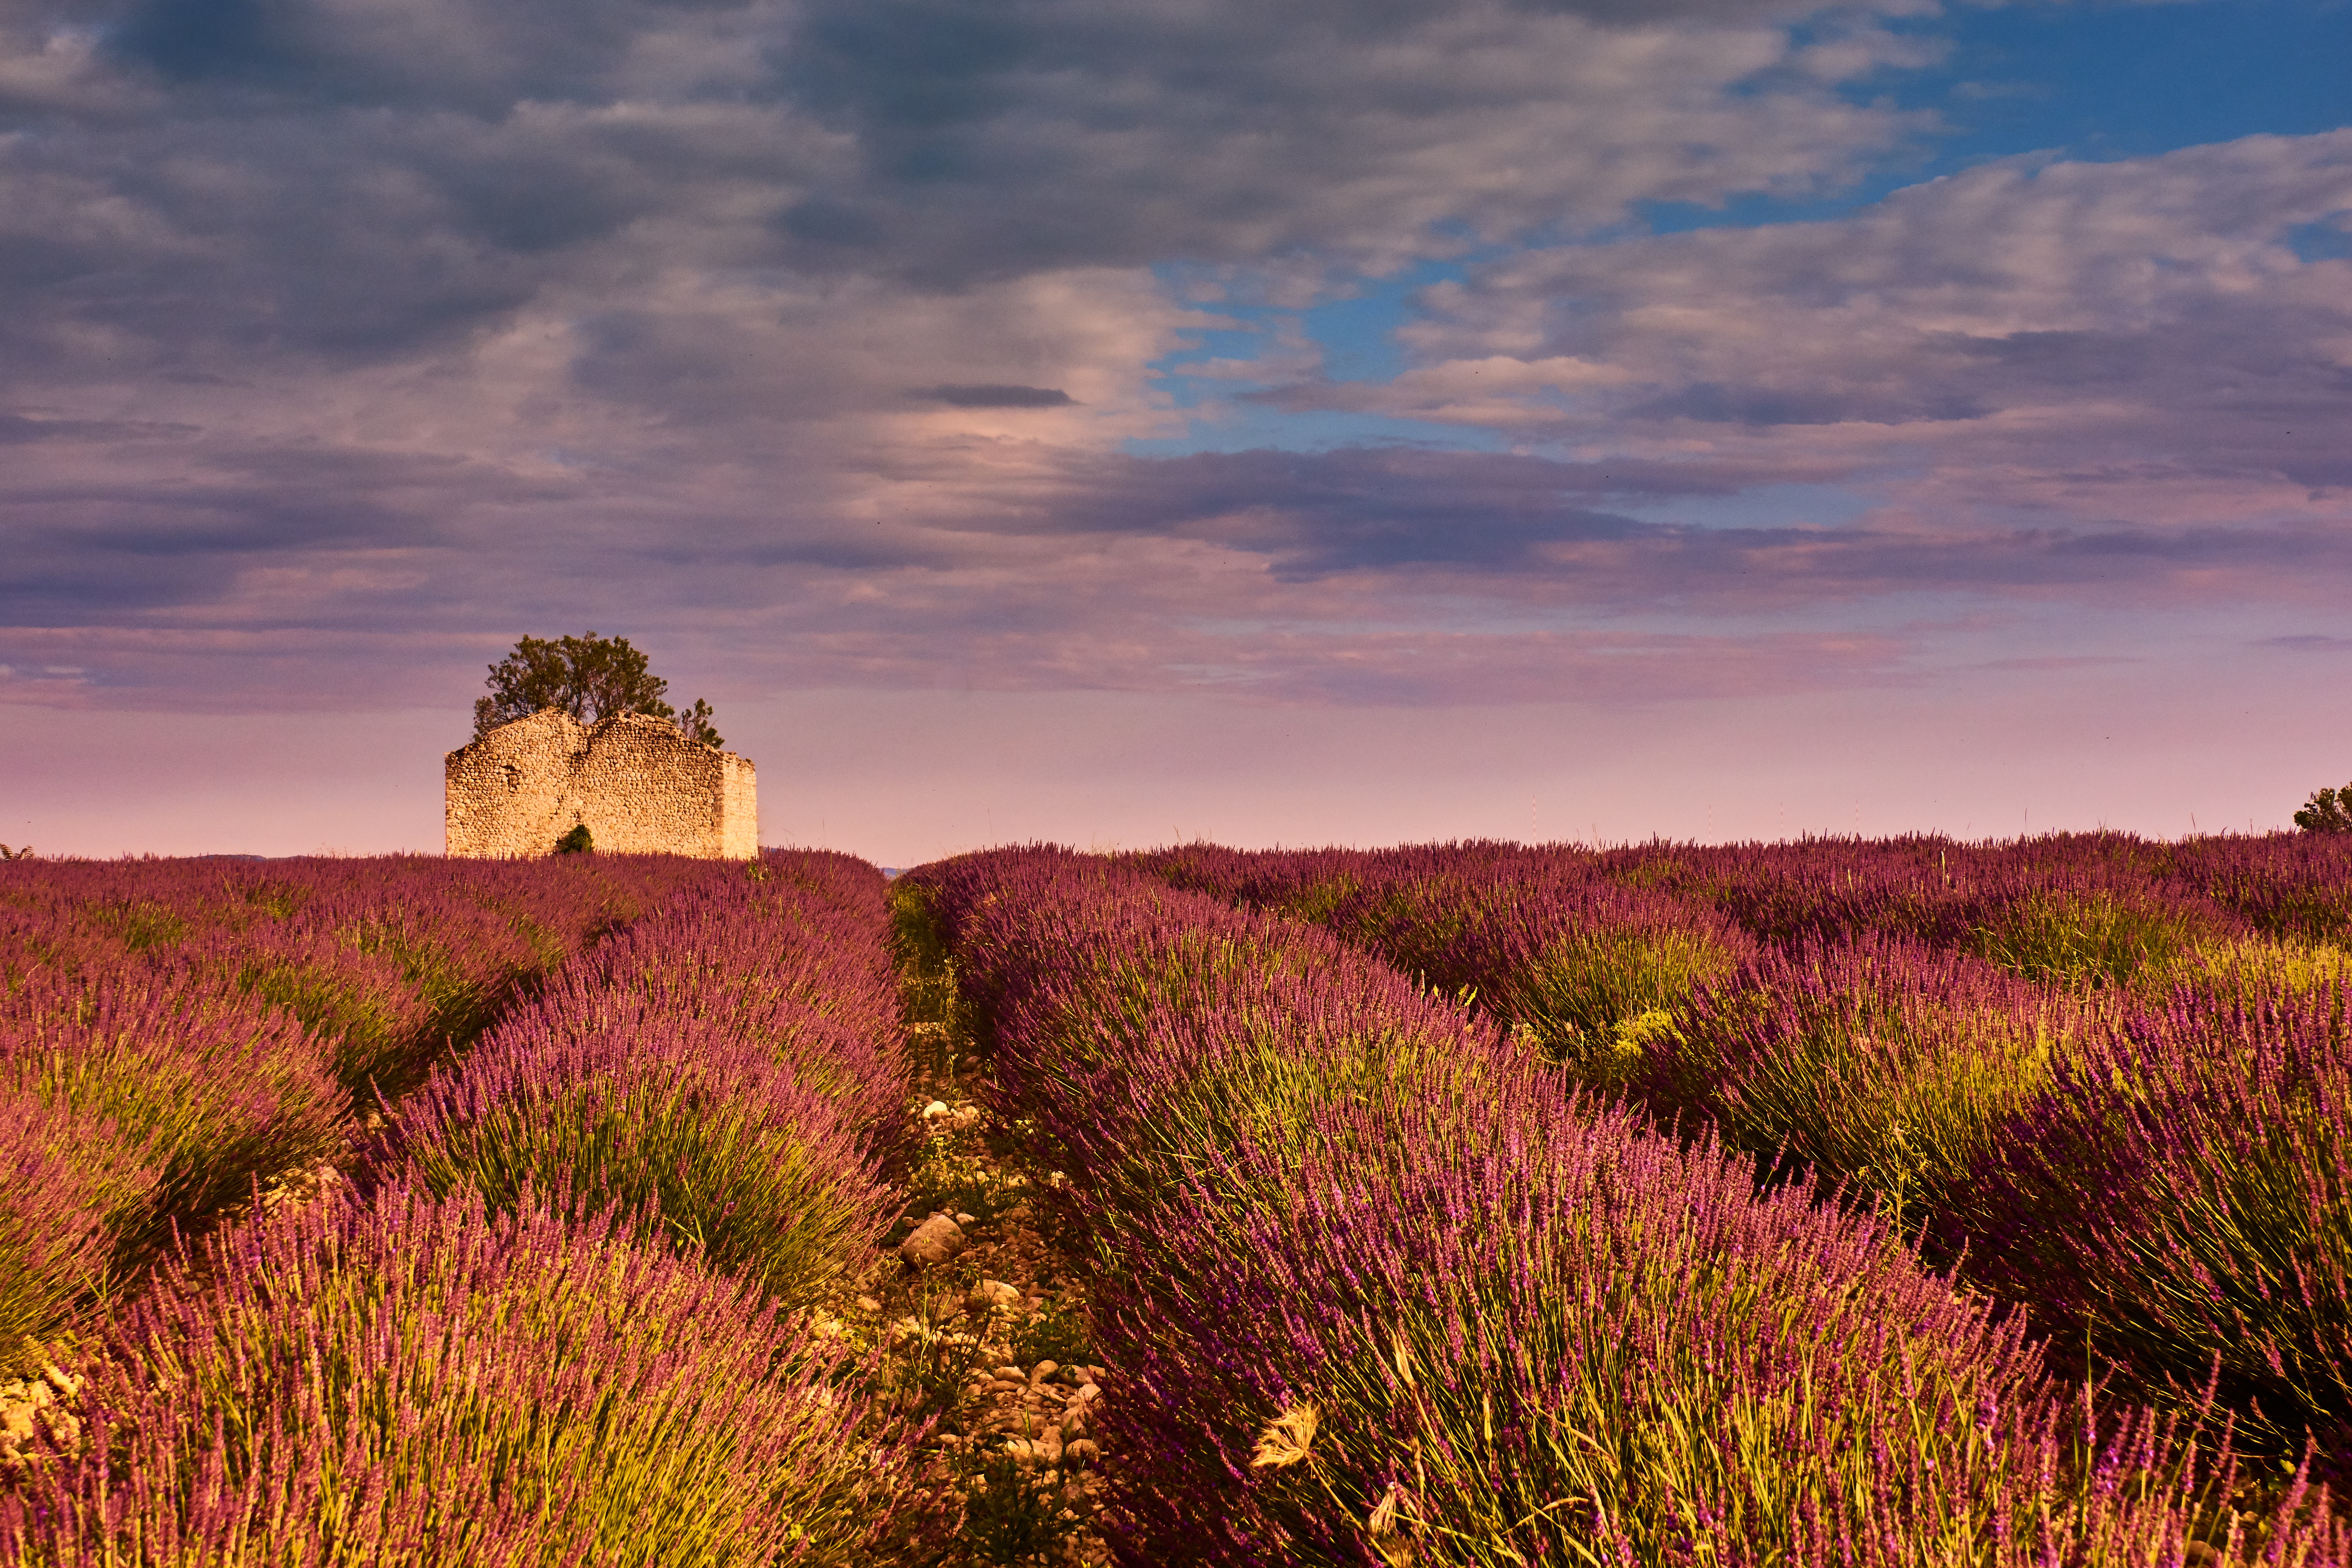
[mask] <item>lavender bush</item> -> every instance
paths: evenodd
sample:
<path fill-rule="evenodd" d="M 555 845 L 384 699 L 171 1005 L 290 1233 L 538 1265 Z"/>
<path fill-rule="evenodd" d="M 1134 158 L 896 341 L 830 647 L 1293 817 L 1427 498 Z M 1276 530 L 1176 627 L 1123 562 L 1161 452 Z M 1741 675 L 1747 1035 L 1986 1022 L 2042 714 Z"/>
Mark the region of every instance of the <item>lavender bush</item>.
<path fill-rule="evenodd" d="M 196 1233 L 254 1195 L 257 1184 L 304 1172 L 344 1146 L 353 1093 L 401 1081 L 506 1003 L 532 974 L 664 890 L 715 875 L 711 867 L 647 857 L 614 862 L 585 877 L 542 866 L 395 858 L 281 863 L 266 872 L 193 861 L 12 862 L 0 874 L 0 1093 L 37 1102 L 79 1130 L 65 1142 L 20 1115 L 0 1123 L 0 1162 L 43 1173 L 41 1200 L 18 1199 L 17 1211 L 62 1226 L 55 1247 L 0 1255 L 0 1298 L 27 1303 L 15 1317 L 43 1337 L 60 1333 L 136 1280 L 183 1236 Z M 103 1243 L 103 1264 L 85 1268 L 82 1253 Z M 82 1221 L 102 1210 L 98 1237 Z"/>
<path fill-rule="evenodd" d="M 293 1020 L 268 1008 L 224 977 L 179 964 L 111 974 L 85 988 L 27 984 L 0 1001 L 0 1087 L 103 1124 L 107 1132 L 79 1156 L 91 1163 L 89 1179 L 111 1187 L 118 1176 L 104 1167 L 116 1161 L 152 1171 L 137 1208 L 116 1213 L 116 1275 L 133 1277 L 178 1227 L 194 1226 L 247 1194 L 260 1179 L 315 1163 L 340 1149 L 348 1133 L 347 1098 L 326 1068 L 320 1042 Z"/>
<path fill-rule="evenodd" d="M 1657 1115 L 1800 1170 L 1869 1202 L 2070 1346 L 2123 1357 L 2143 1388 L 2200 1388 L 2219 1355 L 2225 1396 L 2291 1452 L 2309 1422 L 2326 1429 L 2344 1419 L 2329 1320 L 2333 1242 L 2346 1207 L 2332 1143 L 2314 1139 L 2305 1107 L 2335 1092 L 2307 1051 L 2263 1094 L 2240 1018 L 2336 1004 L 2351 949 L 2352 852 L 2294 838 L 2210 838 L 2171 845 L 2101 833 L 1979 846 L 1930 838 L 1720 847 L 1651 845 L 1601 855 L 1480 846 L 1420 852 L 1424 901 L 1489 877 L 1500 904 L 1530 902 L 1535 889 L 1591 876 L 1727 913 L 1768 945 L 1738 976 L 1701 987 L 1674 1016 L 1636 1024 L 1622 1082 Z M 1252 857 L 1192 846 L 1150 867 L 1236 898 L 1281 884 L 1368 887 L 1383 856 L 1320 851 Z M 1511 975 L 1538 968 L 1524 957 L 1479 984 L 1478 1005 L 1503 1016 Z M 2058 1073 L 2076 1037 L 2094 1038 L 2103 1068 Z M 2153 1111 L 2153 1085 L 2196 1080 Z M 2137 1053 L 2159 1045 L 2168 1065 L 2144 1071 Z M 2175 1121 L 2167 1154 L 2149 1118 Z M 1342 897 L 1314 911 L 1339 930 Z"/>
<path fill-rule="evenodd" d="M 470 1183 L 501 1207 L 537 1189 L 575 1214 L 615 1205 L 643 1233 L 672 1237 L 789 1308 L 813 1305 L 866 1262 L 892 1216 L 890 1196 L 876 1179 L 875 1156 L 905 1094 L 905 1066 L 894 1051 L 896 994 L 879 873 L 843 856 L 777 852 L 748 870 L 691 889 L 570 967 L 459 1066 L 445 1069 L 393 1112 L 391 1131 L 371 1163 L 414 1173 L 443 1193 Z"/>
<path fill-rule="evenodd" d="M 461 1047 L 539 974 L 675 889 L 719 873 L 708 863 L 667 857 L 599 857 L 593 867 L 541 862 L 447 861 L 434 857 L 275 862 L 266 870 L 205 861 L 18 862 L 0 873 L 0 989 L 35 979 L 45 984 L 85 985 L 157 964 L 221 973 L 299 1020 L 327 1042 L 332 1070 L 362 1107 L 405 1091 L 448 1049 Z"/>
<path fill-rule="evenodd" d="M 2020 1108 L 1977 1162 L 1966 1204 L 1948 1223 L 1972 1241 L 1978 1277 L 2033 1308 L 2047 1321 L 2174 1382 L 2196 1383 L 2217 1360 L 2229 1383 L 2292 1432 L 2306 1420 L 2341 1426 L 2352 1419 L 2352 1047 L 2346 1038 L 2351 992 L 2337 986 L 2300 993 L 2283 986 L 2267 994 L 2219 994 L 2184 986 L 2161 1005 L 2137 1005 L 2105 1016 L 2057 1066 L 2049 1093 Z"/>
<path fill-rule="evenodd" d="M 2254 837 L 2226 836 L 2189 840 L 2174 848 L 2171 877 L 2243 917 L 2266 935 L 2285 941 L 2352 949 L 2352 842 L 2340 836 L 2283 834 Z"/>
<path fill-rule="evenodd" d="M 36 1092 L 20 1089 L 0 1091 L 0 1375 L 16 1376 L 37 1368 L 53 1342 L 85 1307 L 109 1295 L 115 1237 L 152 1186 L 155 1173 L 115 1136 L 111 1120 L 50 1102 Z"/>
<path fill-rule="evenodd" d="M 2003 1132 L 2007 1119 L 2048 1086 L 2053 1052 L 2074 1024 L 2076 1011 L 2060 997 L 1964 954 L 1937 951 L 1908 938 L 1869 937 L 1761 955 L 1724 984 L 1705 988 L 1645 1039 L 1624 1081 L 1660 1119 L 1714 1128 L 1725 1143 L 1769 1158 L 1785 1154 L 1822 1178 L 1868 1194 L 1885 1217 L 1913 1234 Z"/>
<path fill-rule="evenodd" d="M 1753 952 L 1753 942 L 1720 917 L 1645 890 L 1626 888 L 1574 868 L 1543 869 L 1515 879 L 1507 873 L 1456 877 L 1381 894 L 1376 913 L 1360 898 L 1336 906 L 1327 921 L 1333 930 L 1444 989 L 1471 997 L 1548 1056 L 1596 1084 L 1615 1082 L 1627 1061 L 1697 987 L 1727 975 Z"/>
<path fill-rule="evenodd" d="M 2060 885 L 2004 891 L 1989 900 L 1969 945 L 1998 966 L 2022 976 L 2077 987 L 2091 984 L 2126 985 L 2153 980 L 2161 984 L 2192 964 L 2201 950 L 2239 940 L 2251 931 L 2221 910 L 2166 889 Z"/>
<path fill-rule="evenodd" d="M 215 1237 L 195 1270 L 174 1276 L 117 1325 L 83 1394 L 87 1440 L 79 1455 L 53 1455 L 0 1502 L 0 1557 L 63 1565 L 263 1563 L 394 1565 L 846 1563 L 859 1562 L 874 1520 L 862 1500 L 904 1464 L 903 1445 L 841 1381 L 850 1363 L 839 1342 L 815 1341 L 695 1263 L 636 1246 L 602 1223 L 568 1224 L 531 1202 L 495 1217 L 471 1194 L 444 1199 L 395 1184 L 364 1204 L 341 1199 Z"/>
<path fill-rule="evenodd" d="M 1609 1083 L 1644 1037 L 1697 985 L 1727 974 L 1754 950 L 1750 939 L 1714 910 L 1603 878 L 1586 852 L 1472 842 L 1368 852 L 1309 851 L 1244 856 L 1202 845 L 1131 858 L 1130 863 L 1171 884 L 1309 920 L 1440 991 L 1476 1003 L 1538 1050 L 1591 1081 Z"/>
<path fill-rule="evenodd" d="M 2180 1424 L 2068 1410 L 2026 1346 L 1871 1229 L 1783 1194 L 1755 1201 L 1744 1164 L 1561 1115 L 1540 1143 L 1511 1126 L 1412 1125 L 1412 1106 L 1327 1105 L 1315 1128 L 1328 1142 L 1302 1163 L 1243 1149 L 1208 1165 L 1192 1204 L 1124 1252 L 1129 1285 L 1097 1298 L 1133 1381 L 1108 1414 L 1106 1433 L 1161 1482 L 1139 1506 L 1135 1561 L 1795 1563 L 2174 1562 L 2192 1537 L 2227 1545 L 2231 1525 L 2219 1502 L 2238 1478 L 2228 1459 L 2201 1468 Z M 2267 1537 L 2288 1551 L 2342 1543 L 2297 1525 L 2291 1506 L 2241 1530 L 2241 1551 Z"/>
<path fill-rule="evenodd" d="M 709 1023 L 649 1010 L 633 996 L 583 1035 L 512 1030 L 475 1054 L 461 1073 L 437 1079 L 399 1108 L 386 1163 L 396 1162 L 440 1193 L 477 1189 L 501 1210 L 537 1189 L 573 1217 L 614 1205 L 634 1230 L 690 1249 L 789 1310 L 821 1301 L 845 1272 L 866 1261 L 896 1209 L 862 1159 L 859 1138 L 842 1125 L 835 1102 L 772 1059 L 769 1047 Z"/>
<path fill-rule="evenodd" d="M 603 989 L 674 1016 L 707 1020 L 744 1039 L 758 1041 L 811 1088 L 839 1101 L 845 1122 L 866 1135 L 893 1125 L 905 1089 L 905 1068 L 898 1054 L 898 985 L 884 882 L 875 867 L 830 852 L 774 851 L 752 868 L 759 877 L 736 876 L 687 890 L 658 912 L 595 951 L 594 963 Z"/>

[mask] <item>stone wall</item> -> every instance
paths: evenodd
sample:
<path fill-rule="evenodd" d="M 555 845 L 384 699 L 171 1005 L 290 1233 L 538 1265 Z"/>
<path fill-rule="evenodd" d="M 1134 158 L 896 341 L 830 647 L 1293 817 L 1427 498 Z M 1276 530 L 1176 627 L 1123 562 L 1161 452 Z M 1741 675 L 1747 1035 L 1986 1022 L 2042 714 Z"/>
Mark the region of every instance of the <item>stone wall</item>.
<path fill-rule="evenodd" d="M 546 856 L 571 828 L 585 824 L 598 851 L 750 858 L 759 853 L 754 765 L 745 758 L 687 739 L 670 721 L 642 714 L 619 715 L 586 727 L 558 710 L 547 710 L 500 727 L 446 756 L 446 849 L 450 857 L 505 858 Z"/>

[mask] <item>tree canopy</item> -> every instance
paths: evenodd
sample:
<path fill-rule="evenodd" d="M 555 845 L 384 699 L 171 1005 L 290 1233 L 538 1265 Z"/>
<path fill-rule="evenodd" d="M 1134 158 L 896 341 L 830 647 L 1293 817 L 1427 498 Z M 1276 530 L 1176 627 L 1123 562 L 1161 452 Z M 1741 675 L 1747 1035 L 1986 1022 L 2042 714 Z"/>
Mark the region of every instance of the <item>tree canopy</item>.
<path fill-rule="evenodd" d="M 2316 792 L 2294 816 L 2294 825 L 2307 832 L 2321 833 L 2352 832 L 2352 784 L 2348 784 L 2341 790 L 2324 788 Z"/>
<path fill-rule="evenodd" d="M 722 745 L 709 702 L 699 699 L 682 714 L 665 700 L 669 683 L 650 674 L 648 657 L 623 637 L 603 637 L 592 630 L 582 636 L 547 639 L 524 636 L 503 659 L 489 668 L 488 694 L 476 700 L 475 736 L 545 709 L 557 709 L 587 724 L 622 713 L 644 713 L 671 721 L 688 738 L 714 746 Z"/>

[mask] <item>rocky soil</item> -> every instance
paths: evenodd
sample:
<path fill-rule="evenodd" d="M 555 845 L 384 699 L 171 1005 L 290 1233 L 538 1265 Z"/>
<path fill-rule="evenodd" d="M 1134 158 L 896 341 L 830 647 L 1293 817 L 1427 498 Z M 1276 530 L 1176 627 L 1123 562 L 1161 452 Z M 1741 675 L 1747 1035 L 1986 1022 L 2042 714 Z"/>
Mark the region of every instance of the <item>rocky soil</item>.
<path fill-rule="evenodd" d="M 909 1528 L 877 1561 L 898 1568 L 958 1568 L 964 1564 L 1092 1565 L 1110 1561 L 1098 1529 L 1116 1499 L 1116 1456 L 1105 1452 L 1095 1427 L 1116 1379 L 1096 1358 L 1088 1333 L 1083 1272 L 1041 1226 L 1030 1195 L 1060 1173 L 1034 1168 L 1019 1128 L 999 1124 L 966 1094 L 981 1068 L 962 1049 L 952 1022 L 918 1019 L 911 1026 L 917 1060 L 929 1062 L 908 1111 L 913 1158 L 904 1182 L 909 1204 L 892 1238 L 891 1260 L 844 1310 L 843 1331 L 885 1347 L 901 1407 L 932 1415 L 917 1496 L 906 1500 L 910 1517 L 936 1508 L 929 1528 Z"/>

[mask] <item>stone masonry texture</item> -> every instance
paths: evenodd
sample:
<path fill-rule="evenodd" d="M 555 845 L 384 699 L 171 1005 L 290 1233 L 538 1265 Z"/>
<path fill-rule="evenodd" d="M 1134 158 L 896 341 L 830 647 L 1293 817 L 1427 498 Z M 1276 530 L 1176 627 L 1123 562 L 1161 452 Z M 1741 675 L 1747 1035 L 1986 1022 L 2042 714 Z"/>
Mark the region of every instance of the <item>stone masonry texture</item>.
<path fill-rule="evenodd" d="M 754 766 L 748 759 L 688 739 L 669 721 L 644 714 L 619 715 L 585 726 L 557 710 L 546 710 L 490 731 L 446 757 L 446 853 L 456 858 L 510 858 L 547 856 L 568 831 L 584 823 L 598 851 L 751 858 L 759 852 Z"/>

